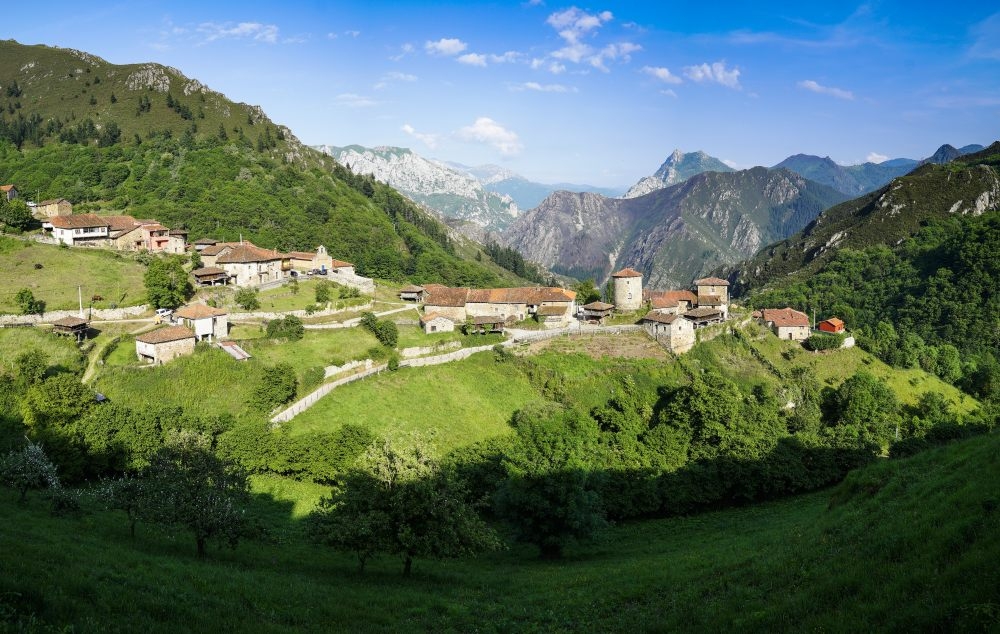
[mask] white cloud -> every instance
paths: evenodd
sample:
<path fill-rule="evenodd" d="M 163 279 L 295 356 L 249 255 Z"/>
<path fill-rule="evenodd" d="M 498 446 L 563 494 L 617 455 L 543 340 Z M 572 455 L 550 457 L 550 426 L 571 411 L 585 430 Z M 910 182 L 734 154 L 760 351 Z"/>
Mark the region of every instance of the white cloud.
<path fill-rule="evenodd" d="M 684 68 L 684 75 L 693 81 L 701 83 L 716 83 L 737 90 L 741 89 L 739 82 L 740 70 L 737 68 L 727 69 L 724 60 L 710 64 L 704 63 L 700 65 L 688 66 Z"/>
<path fill-rule="evenodd" d="M 683 83 L 683 80 L 679 77 L 671 73 L 669 69 L 665 67 L 656 67 L 646 66 L 641 69 L 643 73 L 669 84 L 678 84 Z"/>
<path fill-rule="evenodd" d="M 510 89 L 515 92 L 526 91 L 548 92 L 557 93 L 574 93 L 578 91 L 577 88 L 560 84 L 541 84 L 537 82 L 526 82 L 521 84 L 512 85 Z"/>
<path fill-rule="evenodd" d="M 834 87 L 823 86 L 812 80 L 799 81 L 797 85 L 801 88 L 820 94 L 828 95 L 847 100 L 853 100 L 855 95 L 850 91 Z"/>
<path fill-rule="evenodd" d="M 523 148 L 517 134 L 505 128 L 497 122 L 487 117 L 479 117 L 472 125 L 464 127 L 457 131 L 456 136 L 463 141 L 483 143 L 497 148 L 501 154 L 509 156 L 519 154 Z"/>
<path fill-rule="evenodd" d="M 401 128 L 402 131 L 425 144 L 429 149 L 436 149 L 438 142 L 438 135 L 427 133 L 422 133 L 418 132 L 409 124 L 404 124 Z"/>
<path fill-rule="evenodd" d="M 734 161 L 727 159 L 720 159 L 724 164 L 733 169 L 737 170 L 742 169 L 740 165 Z"/>
<path fill-rule="evenodd" d="M 242 22 L 237 24 L 205 22 L 198 25 L 196 30 L 204 36 L 204 42 L 210 42 L 222 39 L 247 39 L 272 44 L 277 42 L 279 30 L 277 26 L 272 24 L 264 24 L 253 22 Z"/>
<path fill-rule="evenodd" d="M 551 14 L 545 22 L 556 29 L 561 37 L 570 42 L 578 41 L 579 37 L 599 27 L 614 18 L 610 11 L 606 11 L 596 14 L 590 14 L 575 7 Z"/>
<path fill-rule="evenodd" d="M 489 58 L 492 63 L 512 63 L 517 61 L 523 57 L 521 53 L 514 51 L 508 51 L 499 55 L 490 53 Z"/>
<path fill-rule="evenodd" d="M 605 72 L 610 72 L 605 64 L 605 60 L 615 60 L 620 59 L 626 62 L 631 61 L 631 53 L 642 50 L 642 46 L 629 42 L 617 44 L 611 44 L 604 47 L 598 54 L 591 56 L 588 60 L 591 65 L 596 68 Z"/>
<path fill-rule="evenodd" d="M 874 163 L 878 164 L 883 162 L 889 159 L 889 157 L 885 155 L 875 152 L 870 152 L 866 158 L 866 162 Z"/>
<path fill-rule="evenodd" d="M 336 105 L 353 108 L 361 108 L 370 107 L 378 105 L 377 101 L 368 97 L 351 93 L 343 93 L 336 96 L 334 102 L 335 100 Z"/>
<path fill-rule="evenodd" d="M 660 91 L 661 94 L 674 98 L 677 98 L 677 94 L 674 90 L 670 89 L 665 89 Z"/>
<path fill-rule="evenodd" d="M 356 30 L 349 30 L 344 32 L 345 35 L 350 36 L 348 37 L 356 38 L 360 35 L 360 31 Z"/>
<path fill-rule="evenodd" d="M 400 72 L 394 72 L 390 72 L 385 75 L 385 79 L 407 82 L 413 82 L 417 81 L 418 77 L 414 75 Z"/>
<path fill-rule="evenodd" d="M 485 55 L 473 53 L 468 53 L 457 57 L 457 62 L 464 64 L 474 66 L 486 67 L 487 65 Z"/>
<path fill-rule="evenodd" d="M 468 45 L 457 38 L 443 38 L 435 42 L 429 41 L 425 42 L 424 48 L 430 55 L 451 56 L 455 56 L 467 49 Z"/>

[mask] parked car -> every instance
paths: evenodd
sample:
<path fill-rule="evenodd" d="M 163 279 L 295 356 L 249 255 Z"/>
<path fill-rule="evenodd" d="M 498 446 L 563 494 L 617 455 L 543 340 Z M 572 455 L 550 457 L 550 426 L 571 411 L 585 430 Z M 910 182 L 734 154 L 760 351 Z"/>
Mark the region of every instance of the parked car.
<path fill-rule="evenodd" d="M 156 323 L 161 323 L 164 321 L 173 321 L 173 310 L 166 308 L 160 308 L 155 310 L 156 317 L 155 319 Z"/>

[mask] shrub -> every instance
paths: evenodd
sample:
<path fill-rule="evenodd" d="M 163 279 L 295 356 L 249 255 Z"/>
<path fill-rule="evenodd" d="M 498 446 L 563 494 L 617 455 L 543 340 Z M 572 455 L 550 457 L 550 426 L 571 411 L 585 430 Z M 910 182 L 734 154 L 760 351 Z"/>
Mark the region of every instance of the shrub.
<path fill-rule="evenodd" d="M 804 342 L 804 346 L 809 350 L 816 351 L 828 350 L 840 348 L 844 340 L 844 335 L 833 333 L 817 333 L 812 335 Z"/>
<path fill-rule="evenodd" d="M 286 315 L 284 318 L 272 320 L 267 323 L 266 332 L 267 338 L 278 339 L 287 339 L 291 341 L 297 341 L 303 338 L 304 334 L 304 327 L 301 319 L 293 315 Z"/>
<path fill-rule="evenodd" d="M 236 304 L 245 310 L 250 311 L 254 310 L 260 307 L 257 291 L 251 288 L 242 288 L 236 292 L 234 300 L 235 300 Z"/>

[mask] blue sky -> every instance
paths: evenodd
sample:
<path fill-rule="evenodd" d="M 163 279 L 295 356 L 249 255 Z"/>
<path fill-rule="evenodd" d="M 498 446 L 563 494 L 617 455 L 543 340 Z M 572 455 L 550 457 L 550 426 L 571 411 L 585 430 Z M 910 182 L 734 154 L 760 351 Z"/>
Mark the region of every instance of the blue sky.
<path fill-rule="evenodd" d="M 626 186 L 653 172 L 674 148 L 705 151 L 736 166 L 771 165 L 796 152 L 826 156 L 846 164 L 887 157 L 923 158 L 943 144 L 989 143 L 1000 138 L 1000 7 L 990 2 L 751 3 L 741 2 L 607 2 L 572 4 L 533 0 L 518 2 L 386 2 L 360 2 L 65 2 L 13 3 L 5 8 L 0 37 L 85 50 L 115 63 L 157 62 L 169 65 L 238 101 L 257 104 L 307 144 L 402 145 L 426 156 L 470 164 L 498 163 L 537 181 Z"/>

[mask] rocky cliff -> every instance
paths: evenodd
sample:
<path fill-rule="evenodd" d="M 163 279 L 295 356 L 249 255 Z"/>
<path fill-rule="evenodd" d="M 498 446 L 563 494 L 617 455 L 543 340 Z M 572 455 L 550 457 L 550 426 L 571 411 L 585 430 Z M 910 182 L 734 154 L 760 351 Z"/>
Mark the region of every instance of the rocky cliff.
<path fill-rule="evenodd" d="M 685 153 L 676 148 L 653 175 L 642 178 L 624 194 L 623 198 L 635 198 L 682 182 L 695 175 L 709 171 L 722 172 L 730 172 L 735 171 L 719 160 L 701 151 Z"/>
<path fill-rule="evenodd" d="M 755 169 L 729 173 L 705 172 L 678 184 L 637 198 L 611 199 L 596 194 L 561 192 L 553 193 L 538 207 L 515 221 L 504 234 L 504 241 L 532 260 L 554 271 L 580 278 L 592 277 L 600 283 L 619 267 L 630 266 L 644 273 L 646 286 L 657 288 L 686 286 L 692 279 L 720 265 L 734 263 L 755 253 L 760 247 L 800 230 L 824 209 L 845 199 L 844 195 L 785 170 Z"/>

